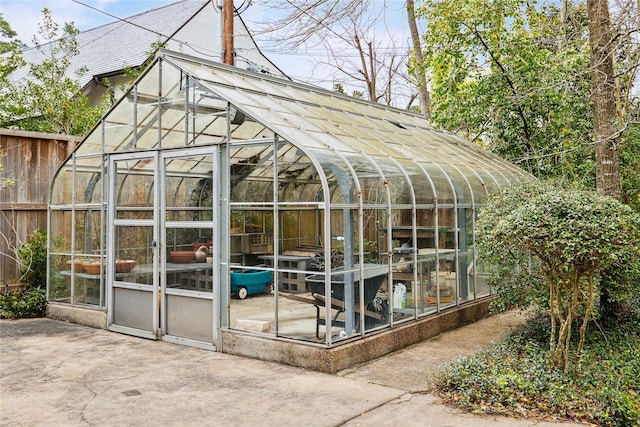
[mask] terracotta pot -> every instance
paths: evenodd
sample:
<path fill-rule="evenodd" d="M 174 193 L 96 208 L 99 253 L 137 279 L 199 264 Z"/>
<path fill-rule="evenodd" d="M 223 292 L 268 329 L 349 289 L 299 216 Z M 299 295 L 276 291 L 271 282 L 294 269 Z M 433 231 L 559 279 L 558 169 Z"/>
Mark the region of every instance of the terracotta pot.
<path fill-rule="evenodd" d="M 84 269 L 87 274 L 95 275 L 99 275 L 100 273 L 101 263 L 97 262 L 84 262 L 83 265 Z"/>
<path fill-rule="evenodd" d="M 80 261 L 75 261 L 75 273 L 82 273 L 85 271 L 83 263 Z M 71 265 L 72 267 L 72 263 L 70 260 L 66 262 L 66 265 L 69 270 L 72 270 Z"/>
<path fill-rule="evenodd" d="M 191 251 L 171 251 L 170 253 L 171 259 L 173 262 L 178 263 L 189 263 L 194 260 L 195 256 L 195 252 Z"/>
<path fill-rule="evenodd" d="M 127 273 L 131 272 L 136 265 L 138 263 L 134 260 L 116 260 L 115 265 L 115 266 L 116 273 Z"/>

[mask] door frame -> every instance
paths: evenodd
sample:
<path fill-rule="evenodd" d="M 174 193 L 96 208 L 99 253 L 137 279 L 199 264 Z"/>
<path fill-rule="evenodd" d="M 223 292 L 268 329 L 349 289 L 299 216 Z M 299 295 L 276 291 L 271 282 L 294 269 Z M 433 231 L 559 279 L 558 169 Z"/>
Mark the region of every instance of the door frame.
<path fill-rule="evenodd" d="M 159 215 L 159 185 L 153 185 L 153 218 L 141 220 L 122 220 L 116 219 L 117 207 L 115 189 L 116 191 L 117 175 L 116 163 L 122 161 L 152 159 L 154 166 L 153 175 L 155 184 L 159 181 L 159 156 L 157 151 L 144 151 L 146 152 L 125 153 L 108 155 L 108 168 L 109 174 L 107 194 L 107 228 L 106 232 L 107 246 L 106 250 L 107 260 L 115 255 L 115 227 L 120 226 L 145 226 L 153 228 L 152 261 L 152 277 L 151 290 L 146 290 L 146 285 L 117 281 L 115 271 L 115 263 L 107 262 L 106 267 L 107 293 L 107 328 L 113 331 L 155 340 L 159 335 L 159 308 L 158 304 L 159 254 L 157 243 L 159 239 L 159 228 L 157 219 Z M 151 330 L 135 328 L 114 323 L 115 293 L 117 289 L 127 289 L 152 293 Z"/>
<path fill-rule="evenodd" d="M 169 342 L 197 347 L 215 351 L 219 347 L 220 333 L 220 272 L 220 244 L 213 244 L 210 255 L 213 259 L 212 291 L 208 293 L 189 290 L 175 289 L 167 287 L 166 274 L 159 274 L 161 294 L 159 299 L 162 307 L 167 307 L 169 296 L 181 298 L 192 298 L 211 301 L 212 315 L 212 333 L 211 342 L 191 338 L 169 335 L 168 328 L 167 310 L 163 308 L 160 312 L 161 339 Z M 158 161 L 160 177 L 165 176 L 166 160 L 185 158 L 193 156 L 210 156 L 214 168 L 211 172 L 212 186 L 212 201 L 219 201 L 219 186 L 215 185 L 216 171 L 220 171 L 219 153 L 218 146 L 206 146 L 202 147 L 185 148 L 161 152 Z M 166 220 L 166 210 L 167 206 L 166 193 L 166 179 L 160 179 L 159 191 L 160 195 L 159 202 L 159 234 L 160 272 L 165 272 L 167 263 L 166 249 L 167 245 L 166 238 L 167 222 L 171 227 L 171 222 Z M 220 241 L 219 204 L 214 202 L 212 206 L 212 219 L 210 223 L 214 243 Z M 192 222 L 192 226 L 200 226 L 208 221 Z"/>

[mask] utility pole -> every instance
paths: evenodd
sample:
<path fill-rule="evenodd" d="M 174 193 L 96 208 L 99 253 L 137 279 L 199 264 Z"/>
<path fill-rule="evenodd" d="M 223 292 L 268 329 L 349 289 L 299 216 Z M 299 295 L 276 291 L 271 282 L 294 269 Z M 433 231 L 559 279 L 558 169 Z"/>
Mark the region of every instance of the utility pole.
<path fill-rule="evenodd" d="M 223 64 L 234 65 L 234 43 L 233 39 L 234 31 L 234 9 L 233 0 L 223 0 L 222 14 L 223 16 L 223 26 L 222 30 L 223 34 Z"/>

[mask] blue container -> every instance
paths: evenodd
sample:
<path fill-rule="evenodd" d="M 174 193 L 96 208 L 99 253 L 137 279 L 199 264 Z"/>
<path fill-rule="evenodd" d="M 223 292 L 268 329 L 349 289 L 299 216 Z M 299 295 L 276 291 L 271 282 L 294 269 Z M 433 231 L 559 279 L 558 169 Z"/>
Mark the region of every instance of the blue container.
<path fill-rule="evenodd" d="M 248 270 L 244 271 L 230 272 L 231 292 L 237 295 L 241 299 L 247 298 L 246 296 L 264 293 L 266 285 L 272 282 L 272 275 L 271 271 L 253 271 Z"/>

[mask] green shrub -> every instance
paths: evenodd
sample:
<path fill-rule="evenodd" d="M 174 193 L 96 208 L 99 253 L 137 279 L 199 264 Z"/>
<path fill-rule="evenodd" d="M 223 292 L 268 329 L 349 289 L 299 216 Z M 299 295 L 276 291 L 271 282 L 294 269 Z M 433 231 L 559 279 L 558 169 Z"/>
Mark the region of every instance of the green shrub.
<path fill-rule="evenodd" d="M 46 307 L 46 290 L 42 287 L 33 287 L 28 289 L 9 292 L 0 296 L 0 318 L 24 318 L 41 317 L 45 315 Z"/>
<path fill-rule="evenodd" d="M 540 419 L 548 418 L 573 420 L 606 426 L 640 426 L 640 313 L 637 303 L 630 320 L 602 328 L 591 322 L 580 371 L 575 367 L 567 373 L 555 368 L 546 349 L 550 333 L 548 316 L 539 316 L 529 320 L 522 329 L 509 335 L 505 340 L 473 355 L 461 358 L 441 371 L 436 381 L 436 388 L 446 400 L 468 411 L 479 413 L 496 413 L 513 416 Z"/>
<path fill-rule="evenodd" d="M 22 275 L 21 280 L 29 286 L 42 287 L 46 285 L 47 249 L 47 235 L 46 231 L 36 230 L 28 242 L 20 247 L 18 251 L 18 257 L 20 262 Z"/>
<path fill-rule="evenodd" d="M 605 291 L 616 301 L 627 301 L 638 289 L 640 278 L 640 216 L 629 207 L 611 198 L 595 192 L 559 187 L 546 183 L 533 181 L 507 188 L 502 192 L 489 197 L 478 217 L 476 238 L 481 260 L 492 266 L 490 283 L 498 288 L 499 305 L 503 307 L 535 305 L 547 309 L 551 319 L 549 345 L 554 365 L 569 371 L 569 361 L 573 359 L 579 365 L 585 341 L 587 325 L 598 309 L 598 296 Z M 568 354 L 574 329 L 579 328 L 578 346 L 574 350 L 577 358 Z M 604 271 L 612 271 L 607 280 L 601 280 Z"/>

